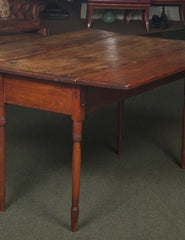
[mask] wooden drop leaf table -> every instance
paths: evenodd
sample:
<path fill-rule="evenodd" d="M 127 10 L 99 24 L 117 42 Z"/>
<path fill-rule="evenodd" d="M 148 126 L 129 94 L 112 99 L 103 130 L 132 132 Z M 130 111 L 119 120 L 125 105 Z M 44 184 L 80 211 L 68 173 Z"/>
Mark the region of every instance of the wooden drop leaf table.
<path fill-rule="evenodd" d="M 71 116 L 72 122 L 72 136 L 73 142 L 72 165 L 72 196 L 71 219 L 71 230 L 76 232 L 78 225 L 81 154 L 82 128 L 82 122 L 85 118 L 85 114 L 110 104 L 118 103 L 118 153 L 121 154 L 122 150 L 122 117 L 124 101 L 127 98 L 179 79 L 184 78 L 185 74 L 185 42 L 181 41 L 137 36 L 120 35 L 115 33 L 96 30 L 84 30 L 80 31 L 51 36 L 46 38 L 42 37 L 33 38 L 23 37 L 12 38 L 0 37 L 0 210 L 4 211 L 5 205 L 5 104 L 12 104 L 65 114 Z M 184 116 L 183 125 L 182 158 L 181 162 L 182 168 L 185 168 L 185 118 Z"/>

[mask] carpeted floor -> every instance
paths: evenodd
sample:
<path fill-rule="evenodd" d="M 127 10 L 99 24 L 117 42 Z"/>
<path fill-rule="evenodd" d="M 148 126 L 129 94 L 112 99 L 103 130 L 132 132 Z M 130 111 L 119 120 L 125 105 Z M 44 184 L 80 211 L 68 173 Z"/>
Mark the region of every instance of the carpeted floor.
<path fill-rule="evenodd" d="M 8 105 L 7 110 L 7 123 L 6 127 L 7 141 L 7 160 L 6 183 L 7 194 L 6 201 L 6 211 L 0 214 L 0 240 L 82 240 L 168 240 L 185 239 L 185 171 L 179 167 L 180 160 L 183 96 L 183 80 L 178 81 L 127 100 L 126 105 L 124 123 L 124 153 L 121 157 L 115 154 L 116 142 L 116 105 L 111 106 L 87 115 L 83 131 L 82 161 L 80 207 L 79 230 L 75 233 L 70 233 L 71 181 L 71 153 L 72 149 L 71 130 L 71 121 L 70 117 L 48 112 Z M 84 21 L 79 18 L 79 4 L 68 3 L 64 6 L 69 10 L 71 15 L 68 20 L 58 21 L 42 21 L 50 27 L 52 34 L 85 28 Z M 146 34 L 145 30 L 139 21 L 127 25 L 120 21 L 111 26 L 103 24 L 100 20 L 94 22 L 93 27 L 124 33 L 136 34 Z M 184 39 L 185 32 L 181 23 L 171 23 L 170 27 L 164 32 L 153 30 L 147 35 Z"/>

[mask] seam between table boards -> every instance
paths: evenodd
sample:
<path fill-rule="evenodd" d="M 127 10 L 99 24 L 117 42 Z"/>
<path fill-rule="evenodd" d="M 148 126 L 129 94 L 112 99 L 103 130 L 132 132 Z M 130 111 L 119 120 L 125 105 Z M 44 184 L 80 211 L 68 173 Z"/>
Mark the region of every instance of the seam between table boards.
<path fill-rule="evenodd" d="M 33 57 L 35 56 L 44 54 L 49 52 L 54 51 L 61 49 L 69 48 L 78 46 L 79 44 L 80 43 L 75 43 L 73 44 L 60 46 L 58 47 L 54 47 L 48 50 L 48 49 L 42 51 L 34 52 L 36 53 L 26 54 L 25 55 L 18 57 L 11 57 L 7 59 L 3 59 L 1 60 L 0 58 L 0 63 L 3 62 L 7 62 L 15 60 L 19 60 L 24 58 Z M 111 37 L 118 34 L 114 33 L 112 34 L 114 35 L 103 37 L 100 39 L 92 40 L 85 43 L 86 42 L 81 42 L 85 45 L 92 43 L 90 42 L 95 42 L 103 40 Z"/>

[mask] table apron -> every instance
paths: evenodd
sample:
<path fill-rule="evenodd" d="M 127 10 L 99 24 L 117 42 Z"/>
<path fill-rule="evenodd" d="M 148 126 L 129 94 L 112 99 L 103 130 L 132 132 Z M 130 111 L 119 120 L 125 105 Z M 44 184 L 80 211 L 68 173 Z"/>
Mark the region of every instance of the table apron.
<path fill-rule="evenodd" d="M 3 75 L 4 85 L 4 102 L 6 103 L 29 107 L 43 110 L 71 115 L 72 115 L 73 111 L 73 102 L 74 86 L 71 85 L 46 82 L 36 80 L 17 76 L 11 75 Z"/>
<path fill-rule="evenodd" d="M 123 99 L 131 97 L 153 89 L 162 85 L 182 78 L 185 76 L 185 72 L 181 72 L 172 76 L 167 77 L 133 89 L 129 90 L 120 90 L 88 86 L 82 86 L 58 83 L 59 82 L 52 82 L 29 78 L 6 74 L 3 75 L 4 97 L 4 103 L 13 104 L 28 107 L 49 111 L 54 112 L 66 114 L 72 116 L 72 119 L 84 119 L 84 114 L 90 112 L 94 111 L 100 108 L 122 101 Z"/>

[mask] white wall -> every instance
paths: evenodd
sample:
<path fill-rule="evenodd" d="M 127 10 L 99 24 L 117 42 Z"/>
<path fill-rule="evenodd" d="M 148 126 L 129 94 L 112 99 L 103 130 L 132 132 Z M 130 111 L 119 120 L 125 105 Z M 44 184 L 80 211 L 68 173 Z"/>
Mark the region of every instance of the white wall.
<path fill-rule="evenodd" d="M 165 13 L 167 14 L 168 18 L 168 20 L 177 21 L 181 20 L 179 18 L 178 7 L 165 7 Z M 153 15 L 156 14 L 160 16 L 162 7 L 151 7 L 150 10 L 150 17 L 151 19 Z M 99 19 L 101 18 L 104 11 L 105 10 L 99 9 L 95 9 L 93 13 L 93 18 L 95 19 Z M 141 19 L 141 14 L 139 10 L 132 10 L 132 14 L 131 19 L 136 19 L 134 20 Z M 87 3 L 82 3 L 81 10 L 81 18 L 85 18 L 86 14 Z M 117 16 L 117 19 L 123 19 L 123 14 L 124 10 L 114 10 Z"/>

